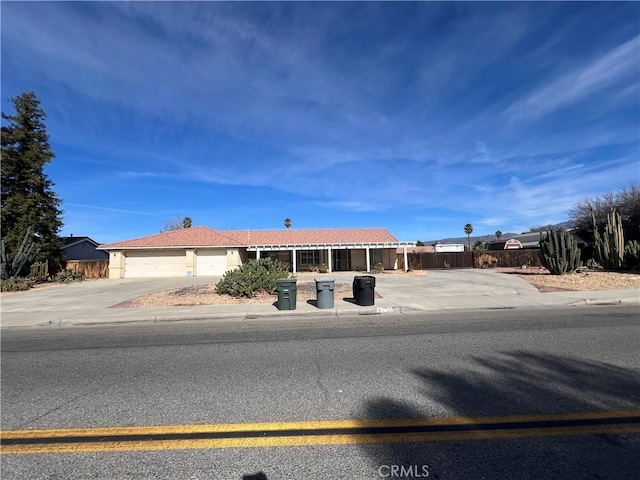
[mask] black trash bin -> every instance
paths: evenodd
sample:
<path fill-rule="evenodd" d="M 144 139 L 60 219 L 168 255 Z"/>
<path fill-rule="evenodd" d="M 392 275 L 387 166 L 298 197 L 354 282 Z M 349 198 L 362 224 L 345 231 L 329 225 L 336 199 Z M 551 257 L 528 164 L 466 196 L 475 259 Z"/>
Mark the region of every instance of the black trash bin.
<path fill-rule="evenodd" d="M 353 283 L 353 295 L 357 304 L 361 306 L 370 306 L 374 305 L 375 283 L 375 276 L 355 276 Z"/>
<path fill-rule="evenodd" d="M 278 296 L 277 307 L 280 310 L 296 310 L 297 292 L 296 278 L 284 278 L 282 279 L 276 279 Z"/>
<path fill-rule="evenodd" d="M 334 297 L 335 279 L 332 277 L 316 277 L 315 280 L 316 284 L 317 298 L 317 307 L 321 309 L 328 309 L 334 307 Z"/>

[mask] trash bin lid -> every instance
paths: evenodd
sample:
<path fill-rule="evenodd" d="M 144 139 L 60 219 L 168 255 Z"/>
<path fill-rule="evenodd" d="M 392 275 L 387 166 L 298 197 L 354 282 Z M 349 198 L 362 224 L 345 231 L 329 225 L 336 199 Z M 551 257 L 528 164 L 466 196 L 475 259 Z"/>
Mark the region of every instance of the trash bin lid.
<path fill-rule="evenodd" d="M 315 281 L 320 283 L 329 282 L 334 282 L 336 278 L 332 277 L 315 277 Z"/>
<path fill-rule="evenodd" d="M 280 278 L 275 281 L 279 284 L 295 284 L 297 280 L 297 278 Z"/>

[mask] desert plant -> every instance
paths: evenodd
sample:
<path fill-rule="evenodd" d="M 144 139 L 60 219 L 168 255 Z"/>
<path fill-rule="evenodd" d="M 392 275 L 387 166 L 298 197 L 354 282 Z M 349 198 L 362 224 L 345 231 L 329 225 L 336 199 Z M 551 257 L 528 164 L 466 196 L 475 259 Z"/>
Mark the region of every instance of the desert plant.
<path fill-rule="evenodd" d="M 16 254 L 12 256 L 6 247 L 3 239 L 0 243 L 1 271 L 0 276 L 3 279 L 7 279 L 20 276 L 22 272 L 32 264 L 38 253 L 35 243 L 31 240 L 33 228 L 29 227 L 24 235 L 23 240 Z"/>
<path fill-rule="evenodd" d="M 83 277 L 82 273 L 67 269 L 59 272 L 54 276 L 54 281 L 58 283 L 69 283 L 77 281 L 82 281 L 84 277 Z"/>
<path fill-rule="evenodd" d="M 636 270 L 640 268 L 640 241 L 633 240 L 629 241 L 625 247 L 624 261 L 627 268 L 631 269 Z"/>
<path fill-rule="evenodd" d="M 607 222 L 603 233 L 601 234 L 597 227 L 595 214 L 592 214 L 595 244 L 594 246 L 595 260 L 606 269 L 611 270 L 618 270 L 622 268 L 625 253 L 624 242 L 624 235 L 620 213 L 618 213 L 613 208 L 607 216 Z"/>
<path fill-rule="evenodd" d="M 377 262 L 374 266 L 374 269 L 375 273 L 382 273 L 384 270 L 384 266 L 381 262 Z"/>
<path fill-rule="evenodd" d="M 266 259 L 251 260 L 237 269 L 226 272 L 221 280 L 216 286 L 216 293 L 230 295 L 236 297 L 253 297 L 257 291 L 262 291 L 273 293 L 276 291 L 277 284 L 276 280 L 280 278 L 287 278 L 289 275 L 286 265 L 277 260 Z"/>
<path fill-rule="evenodd" d="M 580 257 L 580 251 L 573 235 L 564 229 L 560 228 L 555 230 L 548 230 L 546 237 L 541 238 L 540 243 L 540 258 L 542 263 L 549 271 L 552 275 L 560 275 L 573 272 L 581 266 Z"/>
<path fill-rule="evenodd" d="M 12 278 L 4 279 L 0 281 L 0 290 L 5 292 L 16 291 L 21 291 L 28 290 L 34 286 L 35 282 L 32 278 L 26 277 L 19 278 L 13 277 Z"/>

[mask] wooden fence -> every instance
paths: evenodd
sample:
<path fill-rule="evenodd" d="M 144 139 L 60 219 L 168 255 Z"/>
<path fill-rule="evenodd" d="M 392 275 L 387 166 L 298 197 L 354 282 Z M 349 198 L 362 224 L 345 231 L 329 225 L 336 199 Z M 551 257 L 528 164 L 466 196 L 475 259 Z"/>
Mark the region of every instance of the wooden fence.
<path fill-rule="evenodd" d="M 39 280 L 47 280 L 49 276 L 49 265 L 47 261 L 33 264 L 30 269 L 30 277 Z"/>
<path fill-rule="evenodd" d="M 63 262 L 62 269 L 71 270 L 81 273 L 85 279 L 108 278 L 108 270 L 109 260 L 71 260 Z"/>
<path fill-rule="evenodd" d="M 408 254 L 408 260 L 409 268 L 414 270 L 425 269 L 475 268 L 518 267 L 525 265 L 532 267 L 541 266 L 538 249 L 525 249 L 521 250 L 509 250 L 485 251 L 429 253 L 412 253 Z M 398 254 L 398 268 L 403 269 L 403 254 Z"/>

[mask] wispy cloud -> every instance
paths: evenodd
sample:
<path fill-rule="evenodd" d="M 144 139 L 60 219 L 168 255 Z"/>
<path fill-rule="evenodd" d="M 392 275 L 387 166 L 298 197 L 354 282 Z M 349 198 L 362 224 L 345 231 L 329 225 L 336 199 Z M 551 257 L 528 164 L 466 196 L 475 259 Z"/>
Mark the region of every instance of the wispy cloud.
<path fill-rule="evenodd" d="M 519 120 L 539 117 L 584 100 L 590 96 L 616 84 L 619 88 L 626 89 L 637 84 L 640 71 L 640 36 L 637 36 L 620 45 L 586 65 L 565 74 L 533 92 L 510 106 L 506 111 L 507 116 Z"/>

